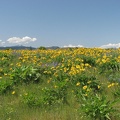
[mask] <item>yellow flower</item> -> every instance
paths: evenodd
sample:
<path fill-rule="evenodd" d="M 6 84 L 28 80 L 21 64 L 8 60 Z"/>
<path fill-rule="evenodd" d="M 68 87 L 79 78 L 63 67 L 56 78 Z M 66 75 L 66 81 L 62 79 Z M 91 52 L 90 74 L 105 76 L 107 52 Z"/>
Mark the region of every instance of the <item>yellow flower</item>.
<path fill-rule="evenodd" d="M 90 81 L 86 82 L 89 84 L 92 82 Z"/>
<path fill-rule="evenodd" d="M 80 66 L 81 65 L 76 65 L 76 69 L 77 67 L 79 70 Z"/>
<path fill-rule="evenodd" d="M 88 92 L 92 89 L 87 89 L 87 93 Z"/>
<path fill-rule="evenodd" d="M 67 68 L 65 66 L 64 71 L 65 72 L 67 72 Z"/>
<path fill-rule="evenodd" d="M 45 73 L 47 73 L 47 71 L 42 72 Z"/>
<path fill-rule="evenodd" d="M 104 59 L 101 60 L 103 61 L 101 62 L 106 63 L 106 60 Z"/>
<path fill-rule="evenodd" d="M 90 65 L 87 63 L 85 63 L 85 66 L 88 67 Z"/>
<path fill-rule="evenodd" d="M 23 59 L 22 62 L 25 62 L 25 59 Z"/>
<path fill-rule="evenodd" d="M 98 89 L 100 89 L 100 86 L 98 84 Z"/>
<path fill-rule="evenodd" d="M 12 70 L 12 68 L 11 68 L 8 70 Z"/>
<path fill-rule="evenodd" d="M 4 72 L 4 76 L 7 76 L 6 72 L 5 74 Z"/>
<path fill-rule="evenodd" d="M 87 90 L 87 85 L 83 86 L 84 91 L 86 88 Z"/>
<path fill-rule="evenodd" d="M 111 85 L 112 84 L 108 85 L 108 88 L 112 87 L 111 86 Z"/>
<path fill-rule="evenodd" d="M 12 95 L 16 94 L 15 93 L 15 91 L 12 91 Z"/>
<path fill-rule="evenodd" d="M 48 80 L 47 83 L 50 83 L 50 80 Z"/>
<path fill-rule="evenodd" d="M 116 83 L 112 83 L 111 86 L 114 86 L 115 84 Z"/>
<path fill-rule="evenodd" d="M 74 90 L 70 91 L 73 93 L 74 93 Z"/>
<path fill-rule="evenodd" d="M 57 88 L 56 84 L 54 87 L 55 88 Z"/>
<path fill-rule="evenodd" d="M 29 95 L 27 94 L 29 93 L 25 93 L 25 96 Z"/>
<path fill-rule="evenodd" d="M 80 86 L 80 82 L 79 81 L 76 85 L 76 86 Z"/>
<path fill-rule="evenodd" d="M 1 80 L 3 78 L 1 77 L 0 77 Z"/>
<path fill-rule="evenodd" d="M 119 83 L 116 83 L 116 85 L 119 85 Z"/>

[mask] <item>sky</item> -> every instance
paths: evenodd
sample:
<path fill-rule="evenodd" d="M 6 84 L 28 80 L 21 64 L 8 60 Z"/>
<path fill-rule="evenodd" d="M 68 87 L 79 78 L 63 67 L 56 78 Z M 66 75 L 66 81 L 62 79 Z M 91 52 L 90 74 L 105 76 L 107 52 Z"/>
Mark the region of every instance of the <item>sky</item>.
<path fill-rule="evenodd" d="M 81 47 L 120 47 L 120 0 L 0 0 L 0 46 L 7 46 L 22 45 L 35 47 L 46 46 L 44 47 L 53 46 L 65 47 L 69 46 L 72 47 L 76 46 Z"/>

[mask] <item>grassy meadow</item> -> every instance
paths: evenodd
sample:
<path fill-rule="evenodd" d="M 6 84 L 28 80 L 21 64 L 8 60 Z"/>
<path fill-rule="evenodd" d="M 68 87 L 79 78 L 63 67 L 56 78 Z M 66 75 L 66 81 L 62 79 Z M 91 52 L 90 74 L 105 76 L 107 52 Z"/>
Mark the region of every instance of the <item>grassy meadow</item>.
<path fill-rule="evenodd" d="M 32 50 L 1 50 L 0 53 L 0 120 L 120 120 L 120 58 L 120 49 L 112 49 L 90 48 L 69 48 L 52 50 L 50 49 L 44 49 L 40 49 Z"/>

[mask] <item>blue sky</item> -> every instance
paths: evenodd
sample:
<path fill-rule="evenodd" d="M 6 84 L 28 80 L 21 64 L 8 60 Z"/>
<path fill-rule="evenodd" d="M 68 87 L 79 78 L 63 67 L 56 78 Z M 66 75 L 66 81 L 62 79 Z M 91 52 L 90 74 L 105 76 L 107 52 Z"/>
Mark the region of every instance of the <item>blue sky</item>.
<path fill-rule="evenodd" d="M 0 0 L 0 46 L 23 45 L 36 47 L 43 46 L 69 46 L 67 45 L 76 46 L 93 47 L 97 47 L 105 45 L 110 46 L 115 46 L 120 44 L 120 0 Z"/>

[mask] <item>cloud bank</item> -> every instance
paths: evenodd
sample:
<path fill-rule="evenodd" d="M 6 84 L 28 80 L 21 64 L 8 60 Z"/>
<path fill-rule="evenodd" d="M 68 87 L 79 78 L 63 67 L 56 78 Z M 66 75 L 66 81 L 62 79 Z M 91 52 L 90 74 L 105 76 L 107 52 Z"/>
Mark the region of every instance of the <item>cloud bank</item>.
<path fill-rule="evenodd" d="M 17 44 L 26 44 L 30 42 L 33 42 L 37 40 L 36 38 L 33 38 L 26 36 L 22 38 L 17 37 L 13 37 L 8 39 L 7 42 L 14 44 L 14 43 Z"/>
<path fill-rule="evenodd" d="M 104 48 L 102 49 L 107 48 L 120 48 L 120 43 L 115 44 L 109 43 L 110 44 L 103 45 L 98 48 Z M 78 47 L 85 47 L 82 45 L 73 45 L 69 44 L 69 45 L 62 46 L 66 48 L 67 47 L 73 47 L 71 48 Z"/>
<path fill-rule="evenodd" d="M 75 45 L 77 46 L 73 45 L 69 44 L 69 45 L 66 46 L 66 45 L 62 47 L 66 47 L 64 48 L 69 47 L 73 47 L 71 48 L 78 47 L 85 47 L 82 45 Z"/>
<path fill-rule="evenodd" d="M 100 48 L 120 48 L 120 43 L 116 44 L 114 44 L 108 43 L 110 44 L 100 46 Z"/>
<path fill-rule="evenodd" d="M 0 42 L 0 46 L 2 46 L 6 43 L 5 42 L 4 43 L 1 39 Z"/>

